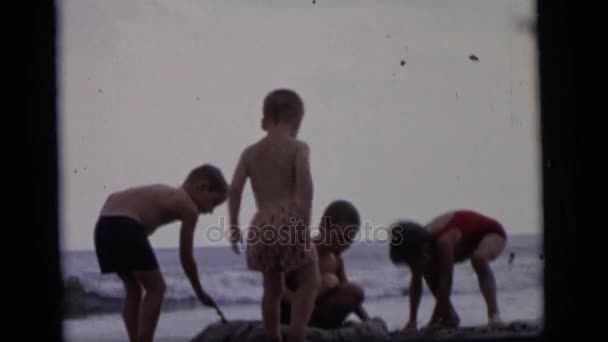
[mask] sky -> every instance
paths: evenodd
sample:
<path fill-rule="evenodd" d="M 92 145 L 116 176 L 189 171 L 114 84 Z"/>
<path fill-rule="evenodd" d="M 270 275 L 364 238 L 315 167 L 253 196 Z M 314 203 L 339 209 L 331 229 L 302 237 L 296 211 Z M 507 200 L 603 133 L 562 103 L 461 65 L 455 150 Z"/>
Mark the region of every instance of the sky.
<path fill-rule="evenodd" d="M 318 222 L 325 207 L 334 199 L 347 199 L 357 207 L 367 227 L 383 227 L 401 218 L 425 222 L 448 210 L 469 207 L 501 220 L 509 234 L 542 234 L 539 114 L 536 41 L 526 24 L 534 20 L 534 1 L 514 0 L 391 0 L 330 0 L 306 1 L 265 0 L 249 1 L 223 0 L 58 0 L 59 23 L 60 201 L 61 249 L 66 250 L 93 250 L 93 229 L 104 200 L 111 193 L 131 186 L 158 183 L 179 186 L 192 168 L 207 162 L 219 167 L 229 182 L 242 149 L 264 136 L 260 123 L 263 97 L 274 88 L 287 87 L 299 92 L 307 108 L 298 137 L 310 145 L 310 159 L 314 184 L 313 223 Z M 211 245 L 204 235 L 208 227 L 226 222 L 227 204 L 199 218 L 195 246 Z M 154 247 L 178 247 L 178 223 L 160 228 L 150 239 Z M 245 225 L 256 211 L 249 184 L 243 196 L 240 220 Z"/>

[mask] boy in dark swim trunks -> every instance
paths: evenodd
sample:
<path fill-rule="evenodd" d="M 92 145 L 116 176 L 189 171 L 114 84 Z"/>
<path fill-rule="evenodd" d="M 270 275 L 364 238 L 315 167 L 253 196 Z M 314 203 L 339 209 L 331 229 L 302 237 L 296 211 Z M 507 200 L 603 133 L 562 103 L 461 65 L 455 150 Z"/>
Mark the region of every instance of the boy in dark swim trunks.
<path fill-rule="evenodd" d="M 324 212 L 320 227 L 320 234 L 313 239 L 313 244 L 317 251 L 319 272 L 321 276 L 321 286 L 316 298 L 313 311 L 309 322 L 310 326 L 326 329 L 335 329 L 340 327 L 348 316 L 353 313 L 363 321 L 370 319 L 362 305 L 364 298 L 364 290 L 358 285 L 348 280 L 345 273 L 343 260 L 341 254 L 348 249 L 359 230 L 360 222 L 359 213 L 351 203 L 343 200 L 338 200 L 331 203 Z M 281 304 L 281 324 L 289 324 L 290 320 L 291 301 L 298 284 L 296 277 L 286 277 L 284 292 Z"/>
<path fill-rule="evenodd" d="M 489 265 L 504 249 L 507 237 L 502 225 L 494 219 L 470 210 L 457 210 L 439 216 L 425 226 L 409 221 L 398 222 L 391 227 L 390 259 L 396 264 L 407 264 L 411 269 L 410 300 L 410 317 L 405 329 L 416 329 L 417 321 L 417 311 L 422 291 L 422 277 L 436 299 L 436 304 L 429 323 L 429 327 L 438 326 L 455 327 L 459 326 L 459 318 L 450 300 L 454 264 L 470 260 L 478 279 L 480 289 L 487 305 L 487 312 L 490 326 L 502 326 L 496 299 L 496 287 L 493 273 Z"/>
<path fill-rule="evenodd" d="M 193 253 L 194 230 L 200 213 L 212 213 L 213 209 L 225 201 L 228 186 L 220 170 L 211 165 L 206 164 L 191 171 L 182 185 L 178 187 L 159 184 L 135 187 L 111 194 L 104 204 L 97 222 L 94 233 L 96 253 L 102 274 L 116 273 L 123 282 L 126 294 L 122 314 L 130 341 L 152 341 L 158 320 L 166 286 L 156 258 L 148 238 L 158 227 L 177 220 L 181 221 L 179 244 L 180 261 L 198 299 L 206 306 L 216 306 L 213 301 L 201 286 Z"/>

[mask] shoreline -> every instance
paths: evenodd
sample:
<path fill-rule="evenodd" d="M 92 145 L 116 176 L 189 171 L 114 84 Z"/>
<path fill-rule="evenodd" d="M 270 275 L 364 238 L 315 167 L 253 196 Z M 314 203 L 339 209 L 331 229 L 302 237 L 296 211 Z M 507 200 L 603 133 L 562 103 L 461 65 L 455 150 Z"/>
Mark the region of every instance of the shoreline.
<path fill-rule="evenodd" d="M 168 310 L 165 306 L 160 316 L 156 333 L 155 341 L 189 341 L 206 328 L 218 322 L 219 318 L 213 309 L 195 305 L 193 309 Z M 63 322 L 65 341 L 95 341 L 99 342 L 120 341 L 128 341 L 120 313 L 103 313 L 71 318 L 65 317 Z M 510 295 L 503 295 L 499 297 L 500 303 L 504 306 L 502 317 L 505 322 L 542 322 L 543 310 L 542 301 L 527 307 L 522 306 L 541 299 L 540 290 L 536 296 L 522 296 L 515 293 Z M 371 317 L 380 317 L 386 323 L 388 332 L 398 335 L 395 331 L 403 327 L 408 317 L 408 304 L 407 297 L 401 297 L 367 302 L 364 305 Z M 461 317 L 461 327 L 480 327 L 487 323 L 483 301 L 478 295 L 460 297 L 453 302 Z M 219 305 L 229 322 L 246 321 L 261 321 L 261 313 L 259 304 L 248 304 L 246 305 Z M 422 300 L 419 311 L 419 327 L 423 327 L 432 310 L 433 300 Z M 359 322 L 355 316 L 350 316 L 347 321 Z"/>
<path fill-rule="evenodd" d="M 64 315 L 63 320 L 72 320 L 93 319 L 97 317 L 120 314 L 122 307 L 123 298 L 116 298 L 110 299 L 87 293 L 75 293 L 64 298 Z M 503 320 L 510 321 L 521 319 L 527 320 L 539 318 L 543 313 L 543 288 L 531 288 L 524 291 L 505 291 L 498 294 L 498 302 Z M 406 320 L 409 308 L 408 297 L 405 293 L 401 295 L 366 299 L 364 305 L 372 316 L 388 316 L 389 321 Z M 485 312 L 485 303 L 479 292 L 471 292 L 452 296 L 452 301 L 464 324 L 480 325 L 486 321 Z M 161 309 L 161 317 L 166 314 L 195 311 L 204 311 L 210 309 L 202 306 L 196 299 L 176 299 L 166 298 L 163 302 Z M 234 310 L 236 317 L 249 319 L 260 315 L 259 310 L 250 308 L 259 308 L 260 302 L 241 302 L 239 303 L 218 303 L 221 310 Z M 423 295 L 419 309 L 419 324 L 430 315 L 434 301 L 431 295 Z M 248 313 L 242 317 L 238 314 L 239 310 L 243 310 Z M 251 314 L 247 312 L 256 312 Z"/>

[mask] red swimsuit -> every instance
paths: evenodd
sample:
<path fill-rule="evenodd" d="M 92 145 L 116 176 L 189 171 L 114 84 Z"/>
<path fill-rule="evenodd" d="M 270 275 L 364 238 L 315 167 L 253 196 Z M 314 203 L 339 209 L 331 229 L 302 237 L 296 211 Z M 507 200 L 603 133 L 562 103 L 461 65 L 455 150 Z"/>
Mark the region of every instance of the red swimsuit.
<path fill-rule="evenodd" d="M 500 223 L 493 219 L 473 211 L 469 210 L 459 210 L 454 212 L 449 221 L 445 224 L 443 228 L 439 230 L 437 235 L 440 235 L 449 229 L 455 228 L 461 231 L 462 238 L 472 238 L 479 239 L 488 234 L 495 233 L 501 235 L 506 239 L 506 232 Z"/>

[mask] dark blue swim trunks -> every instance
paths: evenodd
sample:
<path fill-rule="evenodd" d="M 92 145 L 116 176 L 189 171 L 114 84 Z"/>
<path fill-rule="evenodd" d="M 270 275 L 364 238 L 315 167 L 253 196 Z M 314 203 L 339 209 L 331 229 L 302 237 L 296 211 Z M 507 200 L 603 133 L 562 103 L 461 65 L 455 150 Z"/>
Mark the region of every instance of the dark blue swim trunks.
<path fill-rule="evenodd" d="M 102 216 L 98 219 L 95 229 L 94 238 L 97 258 L 102 273 L 110 273 L 127 274 L 136 271 L 140 271 L 155 270 L 159 268 L 157 260 L 147 236 L 145 227 L 135 220 L 131 218 L 119 216 Z"/>

